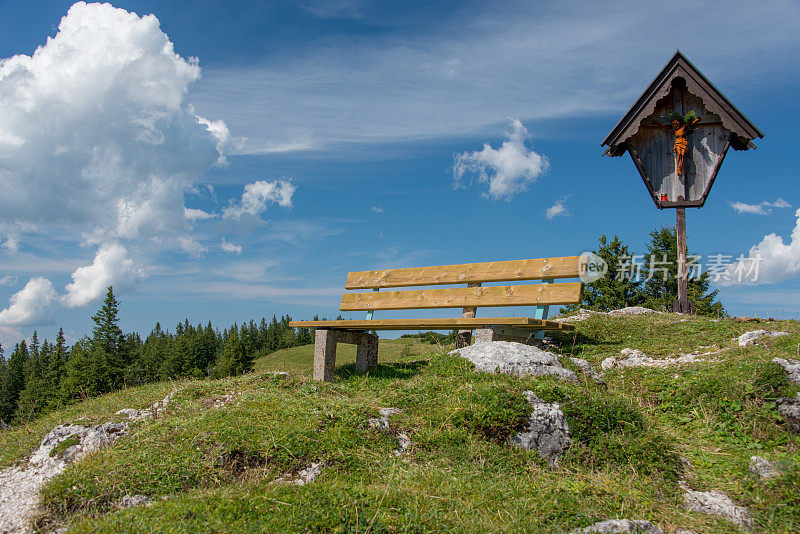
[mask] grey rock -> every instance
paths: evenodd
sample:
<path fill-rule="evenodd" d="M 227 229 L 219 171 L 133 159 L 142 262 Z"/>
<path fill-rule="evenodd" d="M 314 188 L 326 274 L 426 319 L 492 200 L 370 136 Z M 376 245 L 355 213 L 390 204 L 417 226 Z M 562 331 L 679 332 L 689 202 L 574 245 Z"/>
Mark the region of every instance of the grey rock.
<path fill-rule="evenodd" d="M 525 391 L 527 398 L 533 409 L 528 421 L 527 430 L 518 433 L 509 439 L 510 443 L 515 446 L 535 451 L 552 466 L 558 465 L 559 460 L 571 443 L 569 427 L 558 403 L 546 403 L 530 391 Z"/>
<path fill-rule="evenodd" d="M 310 463 L 306 468 L 299 471 L 295 477 L 290 474 L 283 475 L 274 481 L 278 483 L 301 486 L 305 485 L 315 480 L 322 473 L 323 462 Z"/>
<path fill-rule="evenodd" d="M 664 313 L 646 308 L 637 306 L 633 306 L 607 312 L 603 312 L 585 309 L 579 309 L 577 314 L 566 317 L 560 317 L 553 320 L 559 322 L 577 322 L 586 320 L 596 315 L 605 316 L 624 316 L 648 314 L 660 314 Z"/>
<path fill-rule="evenodd" d="M 129 409 L 121 410 L 119 414 L 130 418 L 125 422 L 113 422 L 92 426 L 70 424 L 57 426 L 44 437 L 36 451 L 30 457 L 27 465 L 0 469 L 0 532 L 30 532 L 30 521 L 39 505 L 41 488 L 51 479 L 64 471 L 69 464 L 80 460 L 92 452 L 97 451 L 111 444 L 124 435 L 131 422 L 163 411 L 174 395 L 174 391 L 164 399 L 151 406 L 149 410 L 139 410 Z"/>
<path fill-rule="evenodd" d="M 622 534 L 626 533 L 657 534 L 664 534 L 663 530 L 649 521 L 645 520 L 613 519 L 602 521 L 581 529 L 574 530 L 572 534 Z"/>
<path fill-rule="evenodd" d="M 269 378 L 279 380 L 284 380 L 289 378 L 289 374 L 288 372 L 276 371 L 270 371 L 272 372 L 267 372 L 262 375 L 266 378 Z"/>
<path fill-rule="evenodd" d="M 515 342 L 496 341 L 492 342 L 479 342 L 467 347 L 454 350 L 449 354 L 456 354 L 472 362 L 478 371 L 528 376 L 553 376 L 571 382 L 577 382 L 577 375 L 574 371 L 564 368 L 556 354 L 531 346 Z"/>
<path fill-rule="evenodd" d="M 684 354 L 657 359 L 644 354 L 641 350 L 629 348 L 626 348 L 621 351 L 619 356 L 614 356 L 604 359 L 601 364 L 601 368 L 606 371 L 616 368 L 650 367 L 657 368 L 663 368 L 671 366 L 690 364 L 707 361 L 706 357 L 718 354 L 720 350 L 703 353 Z"/>
<path fill-rule="evenodd" d="M 403 432 L 399 432 L 397 435 L 398 445 L 398 449 L 394 451 L 395 456 L 400 456 L 404 454 L 413 444 L 410 438 L 407 434 Z"/>
<path fill-rule="evenodd" d="M 596 382 L 603 385 L 606 385 L 606 383 L 600 375 L 592 366 L 587 360 L 579 358 L 571 357 L 569 361 L 579 368 L 580 368 L 583 373 Z"/>
<path fill-rule="evenodd" d="M 780 475 L 780 473 L 770 461 L 758 456 L 752 456 L 748 467 L 748 471 L 755 476 L 762 479 L 769 479 L 774 478 Z"/>
<path fill-rule="evenodd" d="M 793 398 L 789 398 L 785 397 L 778 400 L 776 404 L 777 410 L 787 423 L 792 431 L 800 434 L 800 392 Z"/>
<path fill-rule="evenodd" d="M 130 420 L 138 420 L 141 411 L 136 409 L 129 408 L 127 409 L 123 409 L 116 412 L 116 415 L 120 415 L 125 416 Z"/>
<path fill-rule="evenodd" d="M 800 384 L 800 360 L 788 360 L 780 358 L 775 358 L 771 361 L 777 364 L 783 368 L 788 375 L 789 380 L 794 382 Z"/>
<path fill-rule="evenodd" d="M 176 392 L 177 391 L 173 391 L 163 399 L 146 408 L 140 410 L 136 409 L 123 409 L 116 412 L 116 415 L 124 415 L 131 421 L 139 421 L 151 417 L 157 417 L 164 411 L 172 400 Z"/>
<path fill-rule="evenodd" d="M 748 528 L 753 525 L 748 509 L 737 504 L 724 494 L 716 491 L 701 492 L 689 489 L 683 481 L 681 485 L 684 492 L 684 503 L 689 510 L 718 516 L 723 518 L 744 528 Z"/>
<path fill-rule="evenodd" d="M 777 331 L 756 330 L 747 332 L 738 337 L 738 343 L 740 347 L 742 347 L 756 343 L 757 340 L 764 337 L 769 337 L 769 338 L 789 335 L 789 332 Z"/>
<path fill-rule="evenodd" d="M 607 313 L 584 309 L 579 309 L 577 313 L 573 315 L 565 317 L 561 317 L 553 319 L 554 321 L 559 322 L 578 322 L 586 320 L 590 318 L 594 315 L 607 315 Z"/>
<path fill-rule="evenodd" d="M 608 315 L 612 316 L 631 315 L 656 314 L 662 314 L 662 312 L 638 306 L 634 306 L 632 307 L 628 307 L 608 312 Z"/>
<path fill-rule="evenodd" d="M 392 433 L 390 426 L 389 419 L 390 416 L 401 413 L 401 409 L 390 407 L 379 409 L 379 418 L 371 418 L 366 421 L 371 428 L 377 428 Z M 405 453 L 411 446 L 412 442 L 409 436 L 403 432 L 394 432 L 396 438 L 398 442 L 398 448 L 393 452 L 397 457 Z"/>
<path fill-rule="evenodd" d="M 121 500 L 119 504 L 119 508 L 126 508 L 150 504 L 153 501 L 150 497 L 142 495 L 125 495 Z"/>
<path fill-rule="evenodd" d="M 388 418 L 393 415 L 401 413 L 401 409 L 389 407 L 387 408 L 379 408 L 379 418 L 371 418 L 367 420 L 368 425 L 372 428 L 379 428 L 388 430 L 390 427 Z"/>

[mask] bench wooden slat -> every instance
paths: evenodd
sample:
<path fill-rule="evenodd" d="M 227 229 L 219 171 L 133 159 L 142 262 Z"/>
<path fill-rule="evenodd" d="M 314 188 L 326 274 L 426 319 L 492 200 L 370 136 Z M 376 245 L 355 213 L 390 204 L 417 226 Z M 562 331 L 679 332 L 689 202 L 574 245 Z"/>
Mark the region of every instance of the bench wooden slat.
<path fill-rule="evenodd" d="M 364 330 L 414 330 L 437 329 L 447 330 L 454 329 L 472 329 L 498 325 L 519 327 L 534 330 L 558 330 L 571 331 L 575 329 L 573 325 L 552 321 L 523 317 L 514 317 L 510 318 L 448 318 L 353 320 L 307 321 L 291 321 L 288 326 L 299 328 L 319 328 L 363 331 Z"/>
<path fill-rule="evenodd" d="M 582 283 L 578 282 L 567 283 L 503 286 L 493 286 L 458 288 L 442 288 L 400 291 L 357 293 L 345 293 L 342 298 L 340 310 L 345 311 L 417 309 L 442 308 L 493 307 L 576 304 L 580 302 Z"/>
<path fill-rule="evenodd" d="M 501 282 L 505 281 L 574 278 L 579 276 L 579 256 L 532 259 L 451 265 L 365 271 L 348 273 L 345 289 L 364 289 L 419 286 L 479 282 Z"/>

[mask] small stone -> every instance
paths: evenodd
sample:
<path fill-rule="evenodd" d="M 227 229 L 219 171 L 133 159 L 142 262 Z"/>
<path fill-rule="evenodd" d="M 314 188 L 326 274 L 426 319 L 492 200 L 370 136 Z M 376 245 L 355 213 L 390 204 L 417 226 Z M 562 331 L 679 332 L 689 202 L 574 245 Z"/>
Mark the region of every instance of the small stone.
<path fill-rule="evenodd" d="M 790 381 L 800 384 L 800 360 L 788 360 L 780 358 L 775 358 L 771 361 L 777 364 L 783 368 L 786 372 Z"/>
<path fill-rule="evenodd" d="M 664 313 L 650 309 L 638 306 L 633 306 L 607 312 L 609 313 L 607 314 L 613 316 L 628 315 L 659 314 Z"/>
<path fill-rule="evenodd" d="M 412 445 L 412 442 L 410 438 L 407 434 L 403 432 L 399 432 L 397 435 L 398 445 L 398 449 L 394 451 L 395 456 L 400 456 L 406 452 Z"/>
<path fill-rule="evenodd" d="M 150 497 L 142 495 L 125 495 L 121 500 L 119 506 L 121 508 L 126 508 L 150 504 L 153 501 Z"/>
<path fill-rule="evenodd" d="M 116 415 L 121 415 L 126 416 L 130 420 L 135 420 L 140 418 L 140 411 L 135 409 L 127 408 L 129 409 L 123 409 L 116 412 Z"/>
<path fill-rule="evenodd" d="M 603 379 L 592 366 L 587 360 L 579 358 L 571 357 L 570 362 L 580 368 L 582 372 L 593 380 L 597 383 L 602 385 L 606 385 L 606 383 Z"/>
<path fill-rule="evenodd" d="M 496 341 L 492 342 L 479 342 L 469 346 L 454 350 L 449 354 L 456 354 L 472 362 L 478 371 L 495 373 L 510 374 L 521 376 L 553 376 L 571 382 L 577 382 L 577 375 L 574 371 L 564 368 L 556 354 L 531 346 L 515 342 Z"/>
<path fill-rule="evenodd" d="M 293 485 L 302 486 L 311 482 L 317 478 L 320 475 L 323 464 L 323 462 L 310 463 L 306 468 L 299 471 L 296 477 L 293 477 L 289 474 L 284 475 L 275 480 L 275 482 Z"/>
<path fill-rule="evenodd" d="M 649 521 L 645 520 L 613 519 L 602 521 L 586 527 L 572 531 L 573 534 L 623 534 L 627 533 L 646 534 L 664 534 L 663 530 Z"/>
<path fill-rule="evenodd" d="M 510 443 L 515 446 L 535 451 L 552 466 L 556 466 L 571 442 L 569 426 L 563 413 L 558 403 L 546 403 L 530 391 L 525 391 L 529 403 L 534 408 L 529 418 L 526 431 L 518 433 L 509 439 Z"/>
<path fill-rule="evenodd" d="M 681 486 L 684 491 L 684 500 L 685 504 L 689 510 L 722 517 L 744 528 L 749 528 L 752 524 L 748 509 L 738 505 L 727 496 L 717 491 L 712 491 L 704 492 L 691 490 L 682 481 Z"/>
<path fill-rule="evenodd" d="M 747 332 L 738 337 L 738 343 L 740 347 L 742 347 L 753 344 L 759 339 L 763 337 L 777 337 L 789 335 L 789 332 L 777 331 L 756 330 Z"/>
<path fill-rule="evenodd" d="M 779 413 L 787 423 L 792 431 L 800 434 L 800 392 L 793 398 L 782 398 L 777 401 L 776 406 Z"/>
<path fill-rule="evenodd" d="M 780 475 L 780 473 L 774 466 L 774 465 L 764 458 L 757 456 L 752 456 L 749 464 L 748 471 L 755 476 L 762 479 L 769 479 L 774 478 Z"/>
<path fill-rule="evenodd" d="M 264 377 L 269 379 L 284 380 L 289 378 L 289 373 L 280 371 L 272 371 L 264 373 Z"/>

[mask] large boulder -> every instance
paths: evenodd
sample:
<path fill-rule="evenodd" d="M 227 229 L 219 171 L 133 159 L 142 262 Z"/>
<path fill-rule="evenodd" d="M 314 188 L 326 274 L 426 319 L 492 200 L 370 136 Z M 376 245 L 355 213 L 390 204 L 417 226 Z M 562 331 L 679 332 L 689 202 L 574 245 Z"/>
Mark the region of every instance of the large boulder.
<path fill-rule="evenodd" d="M 573 371 L 564 367 L 556 354 L 538 348 L 520 343 L 501 341 L 479 342 L 469 346 L 454 350 L 449 354 L 456 354 L 472 362 L 477 370 L 485 372 L 511 374 L 522 376 L 553 376 L 571 382 L 577 382 L 577 374 Z"/>
<path fill-rule="evenodd" d="M 533 412 L 529 415 L 527 429 L 510 438 L 510 442 L 516 446 L 537 451 L 540 457 L 546 460 L 550 465 L 555 466 L 568 448 L 571 442 L 569 426 L 563 413 L 558 403 L 547 403 L 530 391 L 526 391 L 527 400 L 533 408 Z"/>

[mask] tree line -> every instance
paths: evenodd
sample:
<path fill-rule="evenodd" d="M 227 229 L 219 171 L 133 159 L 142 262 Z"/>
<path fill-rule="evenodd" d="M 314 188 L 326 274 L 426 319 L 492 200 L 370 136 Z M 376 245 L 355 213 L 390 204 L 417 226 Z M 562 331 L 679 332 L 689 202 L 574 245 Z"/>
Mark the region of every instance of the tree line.
<path fill-rule="evenodd" d="M 40 341 L 36 330 L 28 342 L 23 340 L 16 344 L 7 356 L 0 345 L 0 424 L 23 422 L 76 401 L 110 392 L 129 386 L 136 386 L 167 379 L 190 377 L 198 378 L 221 378 L 251 371 L 257 358 L 281 349 L 314 342 L 313 330 L 289 328 L 290 316 L 275 317 L 269 322 L 264 318 L 258 323 L 235 324 L 220 331 L 209 322 L 205 325 L 192 326 L 187 320 L 177 324 L 174 332 L 165 331 L 158 322 L 145 340 L 136 332 L 124 334 L 119 326 L 119 303 L 109 286 L 102 306 L 92 318 L 94 325 L 91 336 L 84 337 L 70 347 L 61 328 L 54 342 Z"/>
<path fill-rule="evenodd" d="M 643 260 L 640 265 L 633 261 L 634 255 L 626 244 L 616 235 L 609 239 L 605 234 L 600 236 L 598 247 L 594 252 L 608 264 L 608 273 L 602 278 L 585 286 L 580 306 L 567 307 L 567 312 L 581 307 L 599 311 L 608 311 L 630 306 L 641 306 L 660 311 L 672 311 L 672 306 L 678 295 L 677 266 L 677 241 L 674 227 L 664 226 L 650 232 L 645 254 L 638 257 Z M 695 313 L 708 316 L 726 316 L 726 310 L 718 298 L 718 290 L 710 291 L 710 274 L 705 271 L 690 273 L 688 284 L 688 299 L 694 302 Z M 691 257 L 691 251 L 686 254 Z"/>

